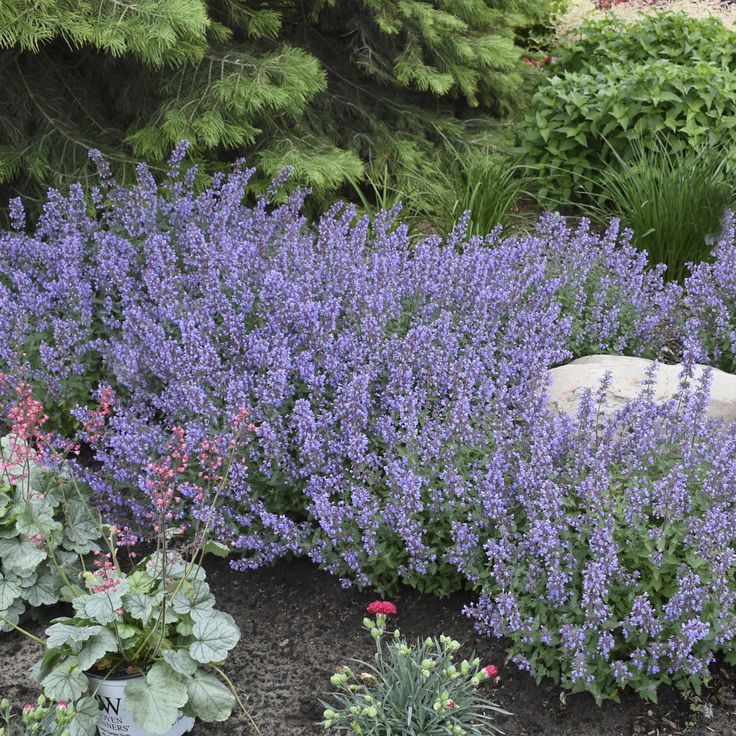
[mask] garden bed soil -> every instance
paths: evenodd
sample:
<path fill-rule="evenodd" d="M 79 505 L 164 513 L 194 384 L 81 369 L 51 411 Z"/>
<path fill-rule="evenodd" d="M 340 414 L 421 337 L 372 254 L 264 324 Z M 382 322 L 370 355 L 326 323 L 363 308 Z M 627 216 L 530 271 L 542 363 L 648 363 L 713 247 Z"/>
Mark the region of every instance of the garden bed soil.
<path fill-rule="evenodd" d="M 234 573 L 221 560 L 209 565 L 210 581 L 221 609 L 233 615 L 243 635 L 224 668 L 235 682 L 263 736 L 311 736 L 325 732 L 318 724 L 323 710 L 318 699 L 330 688 L 329 679 L 337 667 L 353 658 L 370 658 L 373 643 L 361 626 L 366 605 L 376 597 L 369 592 L 342 588 L 339 581 L 303 560 L 281 562 L 274 567 L 246 573 Z M 607 703 L 599 709 L 589 695 L 566 695 L 549 681 L 537 686 L 529 675 L 505 664 L 505 642 L 476 638 L 470 623 L 461 613 L 462 606 L 473 599 L 470 594 L 458 595 L 444 601 L 403 588 L 393 599 L 398 607 L 397 625 L 409 639 L 444 633 L 468 643 L 468 649 L 475 648 L 484 663 L 495 663 L 501 672 L 497 682 L 483 686 L 494 701 L 514 714 L 501 724 L 507 736 L 664 736 L 688 733 L 699 736 L 734 736 L 736 732 L 736 669 L 718 665 L 713 687 L 704 693 L 701 703 L 687 703 L 670 689 L 662 692 L 658 705 L 644 703 L 630 694 L 619 703 Z M 1 634 L 0 639 L 0 695 L 11 699 L 18 706 L 35 698 L 39 691 L 26 672 L 39 653 L 37 644 L 15 634 Z M 256 733 L 242 714 L 220 724 L 197 724 L 191 736 L 252 736 Z M 36 633 L 43 632 L 43 623 L 29 627 Z M 49 611 L 49 615 L 61 615 L 61 611 Z"/>

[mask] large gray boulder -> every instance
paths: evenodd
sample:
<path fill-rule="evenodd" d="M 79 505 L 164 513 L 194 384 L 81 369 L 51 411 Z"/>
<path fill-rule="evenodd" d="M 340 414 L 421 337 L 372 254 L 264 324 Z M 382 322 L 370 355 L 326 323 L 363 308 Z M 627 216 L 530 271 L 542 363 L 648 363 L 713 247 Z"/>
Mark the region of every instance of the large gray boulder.
<path fill-rule="evenodd" d="M 612 373 L 612 381 L 607 393 L 607 409 L 615 410 L 641 394 L 642 384 L 653 361 L 641 358 L 607 355 L 592 355 L 575 360 L 570 363 L 550 370 L 551 384 L 548 406 L 572 416 L 577 413 L 585 389 L 597 390 L 606 372 Z M 736 420 L 736 376 L 713 368 L 708 416 L 730 422 Z M 659 364 L 654 388 L 656 401 L 664 401 L 672 397 L 678 389 L 682 366 Z M 706 367 L 696 364 L 693 377 L 696 382 Z"/>

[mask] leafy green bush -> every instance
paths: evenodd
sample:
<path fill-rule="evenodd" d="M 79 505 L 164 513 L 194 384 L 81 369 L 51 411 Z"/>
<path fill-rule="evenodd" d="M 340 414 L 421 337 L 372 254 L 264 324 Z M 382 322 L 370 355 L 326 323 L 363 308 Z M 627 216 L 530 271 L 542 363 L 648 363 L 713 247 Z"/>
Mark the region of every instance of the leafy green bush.
<path fill-rule="evenodd" d="M 670 148 L 675 152 L 705 145 L 733 145 L 736 141 L 736 74 L 705 63 L 681 65 L 662 60 L 633 65 L 613 64 L 604 70 L 566 73 L 550 77 L 538 90 L 533 99 L 534 114 L 528 119 L 524 149 L 543 181 L 540 191 L 541 196 L 560 200 L 579 199 L 597 191 L 596 173 L 601 166 L 616 161 L 616 155 L 627 159 L 636 143 L 655 147 L 657 136 L 666 136 Z"/>
<path fill-rule="evenodd" d="M 135 3 L 59 0 L 28 13 L 26 0 L 10 0 L 0 5 L 0 62 L 9 109 L 0 118 L 0 182 L 7 192 L 38 193 L 47 185 L 59 186 L 91 174 L 86 151 L 93 147 L 105 152 L 120 176 L 132 177 L 136 160 L 145 159 L 160 168 L 176 143 L 187 138 L 208 173 L 238 156 L 248 156 L 268 180 L 286 166 L 293 166 L 295 178 L 324 194 L 387 163 L 395 174 L 403 164 L 421 168 L 432 162 L 440 131 L 454 140 L 464 138 L 470 128 L 483 128 L 490 118 L 520 106 L 526 73 L 516 41 L 530 29 L 545 26 L 558 0 L 306 0 L 240 0 L 141 0 Z M 472 108 L 474 122 L 465 122 Z"/>
<path fill-rule="evenodd" d="M 724 151 L 716 148 L 689 149 L 675 154 L 664 143 L 650 150 L 640 143 L 634 143 L 632 157 L 625 160 L 618 156 L 614 163 L 599 172 L 596 180 L 600 194 L 593 209 L 602 224 L 614 214 L 634 233 L 634 244 L 649 253 L 649 263 L 660 263 L 668 266 L 664 276 L 670 280 L 682 281 L 688 272 L 687 264 L 708 260 L 714 239 L 720 234 L 725 214 L 736 202 L 733 178 L 726 175 Z"/>
<path fill-rule="evenodd" d="M 623 64 L 641 64 L 656 59 L 667 60 L 677 64 L 705 62 L 727 69 L 732 68 L 736 62 L 735 34 L 719 20 L 713 17 L 697 19 L 682 13 L 663 13 L 651 15 L 633 24 L 625 22 L 613 16 L 584 26 L 579 37 L 573 38 L 560 49 L 555 66 L 568 72 L 603 69 L 613 61 Z"/>
<path fill-rule="evenodd" d="M 532 109 L 525 122 L 523 150 L 544 181 L 540 188 L 540 197 L 554 201 L 585 200 L 589 194 L 599 192 L 597 173 L 600 167 L 630 156 L 637 142 L 654 151 L 664 139 L 674 153 L 707 145 L 729 148 L 736 142 L 736 75 L 729 64 L 736 34 L 717 28 L 713 21 L 664 20 L 658 15 L 629 26 L 624 34 L 618 25 L 610 22 L 588 27 L 583 39 L 564 49 L 533 97 Z M 700 22 L 704 29 L 697 33 Z"/>
<path fill-rule="evenodd" d="M 19 621 L 27 606 L 34 608 L 56 604 L 61 598 L 69 599 L 68 592 L 82 570 L 78 557 L 98 549 L 98 523 L 89 507 L 89 490 L 58 471 L 36 464 L 32 459 L 32 451 L 20 437 L 11 434 L 0 439 L 2 472 L 0 479 L 0 631 L 8 631 Z"/>

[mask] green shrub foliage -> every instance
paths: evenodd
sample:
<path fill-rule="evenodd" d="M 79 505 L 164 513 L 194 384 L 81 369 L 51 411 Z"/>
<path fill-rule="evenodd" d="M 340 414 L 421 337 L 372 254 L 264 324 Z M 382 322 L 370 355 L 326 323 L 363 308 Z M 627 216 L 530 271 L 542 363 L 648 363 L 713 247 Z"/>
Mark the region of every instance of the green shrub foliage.
<path fill-rule="evenodd" d="M 289 165 L 299 180 L 324 193 L 365 174 L 365 166 L 429 166 L 436 143 L 446 135 L 457 141 L 469 133 L 464 117 L 484 120 L 517 107 L 525 73 L 517 40 L 546 21 L 554 0 L 321 0 L 266 2 L 255 0 L 149 0 L 110 2 L 95 0 L 44 0 L 31 13 L 25 0 L 11 0 L 0 5 L 0 61 L 8 104 L 0 120 L 0 183 L 11 192 L 31 193 L 89 175 L 88 148 L 99 148 L 124 173 L 130 173 L 137 158 L 160 164 L 179 140 L 188 139 L 209 172 L 220 162 L 247 155 L 267 179 Z"/>
<path fill-rule="evenodd" d="M 636 143 L 655 148 L 664 140 L 674 153 L 707 145 L 728 147 L 736 143 L 736 75 L 732 61 L 736 35 L 714 20 L 701 21 L 683 16 L 654 15 L 625 28 L 613 20 L 585 27 L 582 39 L 564 48 L 535 94 L 524 132 L 524 151 L 544 179 L 540 194 L 557 200 L 584 199 L 586 194 L 598 193 L 597 168 L 630 156 Z"/>

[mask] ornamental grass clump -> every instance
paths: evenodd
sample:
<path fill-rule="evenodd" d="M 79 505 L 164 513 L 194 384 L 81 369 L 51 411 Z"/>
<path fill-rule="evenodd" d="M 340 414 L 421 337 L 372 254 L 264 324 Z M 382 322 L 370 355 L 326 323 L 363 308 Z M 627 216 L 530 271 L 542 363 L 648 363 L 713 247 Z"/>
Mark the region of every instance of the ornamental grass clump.
<path fill-rule="evenodd" d="M 712 252 L 712 262 L 696 264 L 692 268 L 692 272 L 686 283 L 685 307 L 688 315 L 685 341 L 698 360 L 717 366 L 729 372 L 736 372 L 736 233 L 733 214 L 729 214 L 724 224 L 723 232 Z"/>
<path fill-rule="evenodd" d="M 656 700 L 659 686 L 670 684 L 697 693 L 710 676 L 709 668 L 719 654 L 735 662 L 736 612 L 736 427 L 706 419 L 709 376 L 698 386 L 690 385 L 686 369 L 678 395 L 660 404 L 655 400 L 653 372 L 638 398 L 611 416 L 602 411 L 606 381 L 597 399 L 589 395 L 576 419 L 551 414 L 541 415 L 508 477 L 514 503 L 498 508 L 496 534 L 485 543 L 484 594 L 469 611 L 481 632 L 510 639 L 512 661 L 538 678 L 549 677 L 574 692 L 589 691 L 599 703 L 606 698 L 618 699 L 621 689 L 631 688 L 644 698 Z"/>
<path fill-rule="evenodd" d="M 373 601 L 366 610 L 376 619 L 364 618 L 363 625 L 375 641 L 376 651 L 371 662 L 355 661 L 359 673 L 344 665 L 332 678 L 331 683 L 337 690 L 331 694 L 332 704 L 324 701 L 323 727 L 344 733 L 383 736 L 398 734 L 430 736 L 489 736 L 503 733 L 496 724 L 497 715 L 511 715 L 483 696 L 478 686 L 496 676 L 499 670 L 493 665 L 481 667 L 478 657 L 456 663 L 455 655 L 462 645 L 449 637 L 429 638 L 409 646 L 397 629 L 387 636 L 386 628 L 387 616 L 397 614 L 396 605 L 386 601 Z"/>
<path fill-rule="evenodd" d="M 443 595 L 465 585 L 450 552 L 456 526 L 492 484 L 485 459 L 542 405 L 546 369 L 586 350 L 657 352 L 673 305 L 659 275 L 612 228 L 603 238 L 550 216 L 530 235 L 504 239 L 500 233 L 466 239 L 464 223 L 444 240 L 434 236 L 414 244 L 394 211 L 361 218 L 354 208 L 337 204 L 311 225 L 301 213 L 303 194 L 295 193 L 278 206 L 264 197 L 249 207 L 243 200 L 251 172 L 238 165 L 201 194 L 194 193 L 194 172 L 181 172 L 184 145 L 173 154 L 171 176 L 159 185 L 144 166 L 133 188 L 117 186 L 101 161 L 102 181 L 89 200 L 75 187 L 66 198 L 52 191 L 34 233 L 23 232 L 20 207 L 13 205 L 17 230 L 0 236 L 0 313 L 4 316 L 0 360 L 68 410 L 79 403 L 74 420 L 99 463 L 87 477 L 109 518 L 146 524 L 148 457 L 165 453 L 169 427 L 182 426 L 189 437 L 229 438 L 229 419 L 246 406 L 258 430 L 243 449 L 244 466 L 235 467 L 212 529 L 243 558 L 233 563 L 238 568 L 255 567 L 289 553 L 304 554 L 345 581 L 387 588 L 399 581 Z M 110 416 L 90 415 L 89 392 L 110 392 Z M 188 525 L 191 506 L 187 495 L 173 510 L 175 522 Z M 104 418 L 102 430 L 88 428 Z"/>

